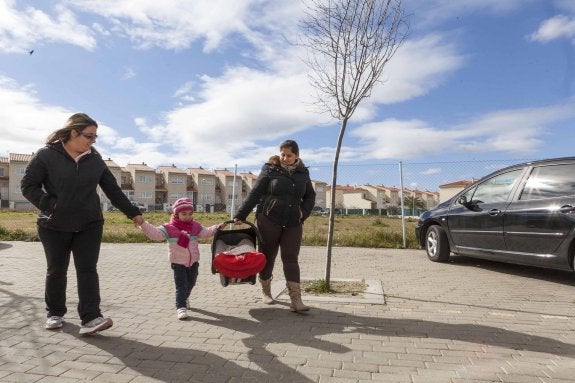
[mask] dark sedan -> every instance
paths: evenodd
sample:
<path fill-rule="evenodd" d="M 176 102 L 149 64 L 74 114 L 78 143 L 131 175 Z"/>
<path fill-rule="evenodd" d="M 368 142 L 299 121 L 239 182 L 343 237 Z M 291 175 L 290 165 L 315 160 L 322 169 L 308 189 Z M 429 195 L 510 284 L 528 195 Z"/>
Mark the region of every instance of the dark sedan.
<path fill-rule="evenodd" d="M 517 164 L 492 173 L 466 188 L 449 200 L 422 214 L 416 227 L 416 235 L 421 247 L 425 248 L 430 261 L 447 262 L 451 253 L 513 263 L 560 269 L 574 269 L 575 240 L 575 156 Z"/>

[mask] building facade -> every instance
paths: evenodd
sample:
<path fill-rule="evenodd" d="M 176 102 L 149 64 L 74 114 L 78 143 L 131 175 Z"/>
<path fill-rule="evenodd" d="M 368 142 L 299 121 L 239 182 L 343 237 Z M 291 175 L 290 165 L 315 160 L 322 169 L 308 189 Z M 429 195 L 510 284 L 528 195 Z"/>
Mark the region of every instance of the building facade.
<path fill-rule="evenodd" d="M 173 165 L 153 168 L 144 163 L 131 164 L 121 167 L 109 157 L 105 162 L 124 192 L 130 200 L 142 205 L 149 211 L 161 210 L 168 211 L 176 200 L 183 197 L 191 198 L 197 212 L 209 212 L 224 211 L 229 213 L 238 209 L 254 186 L 257 176 L 250 172 L 235 174 L 227 169 L 208 170 L 201 167 L 181 169 Z M 339 210 L 358 210 L 363 211 L 379 209 L 381 211 L 393 208 L 398 208 L 401 204 L 400 189 L 381 185 L 340 186 L 336 186 L 335 208 Z M 19 188 L 27 165 L 34 154 L 18 154 L 10 153 L 8 157 L 0 157 L 0 207 L 15 210 L 33 210 L 34 206 L 25 199 Z M 316 206 L 329 209 L 331 204 L 331 187 L 323 181 L 311 180 L 316 194 Z M 441 193 L 435 192 L 404 189 L 404 197 L 410 195 L 421 199 L 427 209 L 437 205 Z M 98 192 L 104 210 L 112 209 L 110 202 L 104 193 L 99 188 Z M 441 190 L 450 189 L 447 183 Z"/>

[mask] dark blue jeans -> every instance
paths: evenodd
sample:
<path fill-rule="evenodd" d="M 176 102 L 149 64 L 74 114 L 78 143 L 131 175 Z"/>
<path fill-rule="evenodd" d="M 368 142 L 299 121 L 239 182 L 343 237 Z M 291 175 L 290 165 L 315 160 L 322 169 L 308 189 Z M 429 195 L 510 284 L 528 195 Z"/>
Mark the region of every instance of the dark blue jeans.
<path fill-rule="evenodd" d="M 38 227 L 38 234 L 44 248 L 47 264 L 47 268 L 45 284 L 45 302 L 48 316 L 63 316 L 67 312 L 66 301 L 67 273 L 71 254 L 72 254 L 76 271 L 77 285 L 79 301 L 77 309 L 83 325 L 101 315 L 100 306 L 100 299 L 99 279 L 97 271 L 97 265 L 102 237 L 103 225 L 95 225 L 94 227 L 78 232 L 64 232 Z"/>
<path fill-rule="evenodd" d="M 199 263 L 197 262 L 190 267 L 187 267 L 183 265 L 172 263 L 171 267 L 173 271 L 176 290 L 176 308 L 186 308 L 186 302 L 190 295 L 192 290 L 196 283 L 198 274 Z"/>

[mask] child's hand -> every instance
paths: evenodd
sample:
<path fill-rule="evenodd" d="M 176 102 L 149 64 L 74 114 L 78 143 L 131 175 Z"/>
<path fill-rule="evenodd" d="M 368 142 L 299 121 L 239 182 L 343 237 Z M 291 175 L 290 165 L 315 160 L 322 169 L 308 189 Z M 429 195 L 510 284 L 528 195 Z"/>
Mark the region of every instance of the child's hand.
<path fill-rule="evenodd" d="M 224 221 L 223 224 L 222 222 L 219 226 L 219 229 L 223 230 L 224 228 L 225 230 L 226 224 Z"/>
<path fill-rule="evenodd" d="M 141 226 L 144 222 L 144 219 L 142 215 L 136 215 L 132 220 L 135 226 L 137 227 Z"/>

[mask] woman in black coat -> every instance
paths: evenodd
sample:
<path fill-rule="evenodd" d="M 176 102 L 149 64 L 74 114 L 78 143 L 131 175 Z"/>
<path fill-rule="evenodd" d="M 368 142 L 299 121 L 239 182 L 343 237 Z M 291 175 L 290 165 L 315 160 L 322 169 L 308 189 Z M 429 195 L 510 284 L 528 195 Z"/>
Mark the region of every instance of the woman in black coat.
<path fill-rule="evenodd" d="M 28 165 L 21 183 L 21 189 L 24 197 L 40 210 L 37 221 L 39 237 L 43 245 L 47 262 L 47 269 L 45 285 L 45 298 L 47 314 L 46 329 L 54 330 L 62 327 L 64 315 L 67 311 L 66 302 L 67 272 L 71 253 L 76 270 L 79 301 L 77 309 L 81 320 L 80 335 L 87 335 L 110 328 L 114 322 L 109 318 L 104 318 L 100 310 L 100 293 L 97 266 L 103 230 L 104 219 L 97 190 L 98 185 L 114 205 L 138 225 L 144 221 L 138 208 L 133 205 L 119 187 L 115 178 L 100 155 L 92 145 L 96 140 L 97 122 L 84 113 L 76 113 L 70 117 L 64 127 L 53 132 L 46 141 L 46 145 L 35 154 Z"/>
<path fill-rule="evenodd" d="M 254 186 L 233 219 L 238 223 L 245 220 L 253 208 L 257 205 L 256 220 L 258 229 L 262 238 L 259 250 L 266 256 L 266 265 L 259 275 L 259 279 L 262 286 L 262 299 L 265 304 L 273 303 L 271 292 L 272 273 L 278 251 L 281 251 L 283 269 L 291 302 L 290 307 L 292 311 L 305 311 L 310 309 L 301 301 L 299 254 L 303 231 L 303 223 L 310 214 L 315 203 L 315 193 L 310 178 L 308 169 L 299 157 L 299 146 L 294 140 L 286 140 L 280 146 L 279 158 L 264 164 Z"/>

